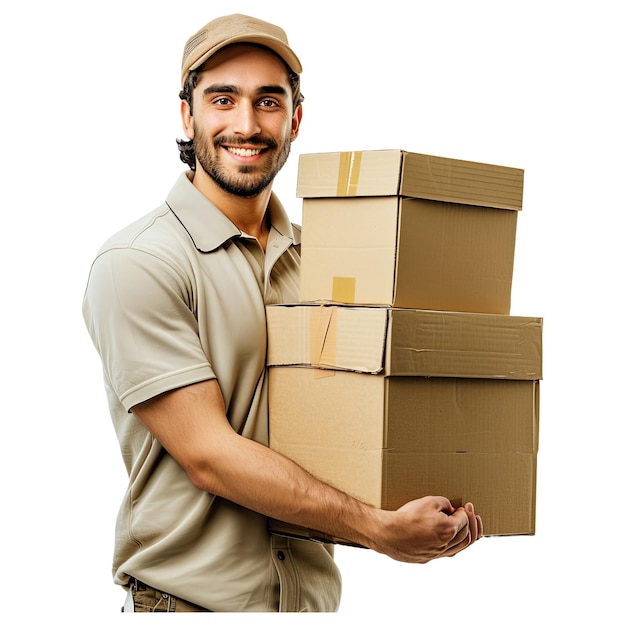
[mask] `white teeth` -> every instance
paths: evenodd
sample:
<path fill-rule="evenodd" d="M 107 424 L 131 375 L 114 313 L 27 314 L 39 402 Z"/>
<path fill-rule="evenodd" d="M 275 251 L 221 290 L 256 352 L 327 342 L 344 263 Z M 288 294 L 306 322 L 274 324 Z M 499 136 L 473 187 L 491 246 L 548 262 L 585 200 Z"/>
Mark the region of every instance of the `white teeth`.
<path fill-rule="evenodd" d="M 261 149 L 246 149 L 242 148 L 228 147 L 228 151 L 238 156 L 250 157 L 259 154 L 261 151 Z"/>

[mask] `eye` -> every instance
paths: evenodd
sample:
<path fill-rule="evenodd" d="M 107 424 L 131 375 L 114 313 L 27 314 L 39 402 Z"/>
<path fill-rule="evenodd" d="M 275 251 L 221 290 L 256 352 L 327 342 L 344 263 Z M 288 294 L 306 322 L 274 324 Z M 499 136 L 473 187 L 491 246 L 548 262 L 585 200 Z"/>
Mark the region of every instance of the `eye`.
<path fill-rule="evenodd" d="M 268 98 L 264 98 L 259 102 L 259 106 L 267 108 L 277 107 L 281 104 L 274 99 Z"/>
<path fill-rule="evenodd" d="M 213 104 L 219 106 L 227 106 L 231 104 L 232 102 L 230 98 L 226 96 L 219 96 L 213 100 Z"/>

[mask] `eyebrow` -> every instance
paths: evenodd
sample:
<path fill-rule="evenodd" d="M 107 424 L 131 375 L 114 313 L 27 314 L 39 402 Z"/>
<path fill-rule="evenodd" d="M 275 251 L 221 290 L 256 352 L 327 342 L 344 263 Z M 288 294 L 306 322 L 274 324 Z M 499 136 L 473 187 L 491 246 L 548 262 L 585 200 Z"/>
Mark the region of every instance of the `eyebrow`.
<path fill-rule="evenodd" d="M 221 93 L 231 93 L 237 95 L 241 93 L 240 89 L 233 85 L 215 83 L 206 87 L 202 92 L 204 96 Z M 255 94 L 258 95 L 267 95 L 271 94 L 276 95 L 287 95 L 287 91 L 283 86 L 277 85 L 264 85 L 256 89 Z"/>

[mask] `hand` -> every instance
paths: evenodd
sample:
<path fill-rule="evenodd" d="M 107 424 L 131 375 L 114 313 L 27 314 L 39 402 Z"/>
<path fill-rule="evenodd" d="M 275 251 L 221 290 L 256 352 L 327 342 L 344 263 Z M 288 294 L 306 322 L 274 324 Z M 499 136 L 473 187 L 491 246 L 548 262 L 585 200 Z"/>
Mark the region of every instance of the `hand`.
<path fill-rule="evenodd" d="M 455 509 L 445 497 L 429 496 L 407 503 L 396 511 L 385 511 L 382 534 L 374 538 L 373 549 L 386 554 L 394 559 L 406 562 L 425 563 L 436 558 L 454 556 L 482 537 L 483 529 L 481 517 L 475 514 L 474 506 L 470 503 Z"/>

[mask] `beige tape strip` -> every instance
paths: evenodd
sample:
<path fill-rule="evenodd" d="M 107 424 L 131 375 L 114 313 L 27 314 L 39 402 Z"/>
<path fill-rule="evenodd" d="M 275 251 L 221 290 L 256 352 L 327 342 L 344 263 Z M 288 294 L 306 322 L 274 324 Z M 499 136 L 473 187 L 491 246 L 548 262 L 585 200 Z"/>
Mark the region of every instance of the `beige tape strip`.
<path fill-rule="evenodd" d="M 315 366 L 314 373 L 314 378 L 321 378 L 335 375 L 333 370 L 321 369 L 318 366 L 322 363 L 326 365 L 335 365 L 336 361 L 337 324 L 336 307 L 322 306 L 311 308 L 309 325 L 310 347 L 309 346 L 311 364 Z"/>
<path fill-rule="evenodd" d="M 314 368 L 313 371 L 313 378 L 315 379 L 319 379 L 331 377 L 335 376 L 336 373 L 335 370 L 327 369 Z"/>
<path fill-rule="evenodd" d="M 339 197 L 348 196 L 356 196 L 357 194 L 361 165 L 362 151 L 356 151 L 354 152 L 341 152 L 340 156 L 336 195 Z"/>
<path fill-rule="evenodd" d="M 332 301 L 351 304 L 355 303 L 356 277 L 347 277 L 333 276 L 332 297 Z"/>

